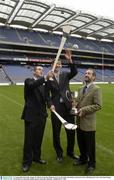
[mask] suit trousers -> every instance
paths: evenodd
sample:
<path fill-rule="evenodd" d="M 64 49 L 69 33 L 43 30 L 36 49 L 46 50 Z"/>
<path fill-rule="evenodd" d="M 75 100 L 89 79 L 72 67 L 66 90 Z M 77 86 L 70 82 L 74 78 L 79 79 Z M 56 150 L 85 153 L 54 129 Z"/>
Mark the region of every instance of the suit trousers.
<path fill-rule="evenodd" d="M 78 128 L 77 131 L 77 139 L 80 152 L 80 160 L 84 162 L 88 162 L 88 167 L 91 167 L 89 166 L 95 167 L 95 161 L 96 163 L 95 158 L 96 160 L 95 156 L 96 152 L 95 154 L 95 131 L 84 131 Z"/>
<path fill-rule="evenodd" d="M 53 138 L 53 143 L 57 156 L 58 157 L 62 157 L 63 153 L 63 150 L 61 146 L 60 136 L 61 128 L 62 123 L 60 121 L 52 112 L 51 116 L 52 122 Z M 64 103 L 59 103 L 59 105 L 55 106 L 57 112 L 67 121 L 71 123 L 75 123 L 74 117 L 69 114 L 69 112 Z M 67 154 L 73 154 L 74 152 L 75 136 L 75 130 L 69 130 L 65 129 L 67 137 Z"/>
<path fill-rule="evenodd" d="M 25 124 L 25 136 L 24 141 L 23 158 L 23 166 L 24 164 L 28 165 L 32 165 L 31 164 L 33 160 L 36 161 L 40 159 L 41 157 L 41 146 L 43 138 L 44 130 L 45 128 L 46 118 L 42 117 L 44 118 L 39 117 L 42 118 L 38 120 L 40 121 L 39 123 L 35 123 L 24 121 L 25 122 L 24 126 Z"/>

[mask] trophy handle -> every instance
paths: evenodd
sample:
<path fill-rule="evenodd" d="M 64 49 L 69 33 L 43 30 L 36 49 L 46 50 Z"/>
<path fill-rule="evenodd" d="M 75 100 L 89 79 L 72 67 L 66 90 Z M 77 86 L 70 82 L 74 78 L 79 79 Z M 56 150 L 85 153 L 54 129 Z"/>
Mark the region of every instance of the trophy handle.
<path fill-rule="evenodd" d="M 68 95 L 70 94 L 69 90 L 66 90 L 66 98 L 69 100 L 67 101 L 71 101 L 71 97 Z"/>
<path fill-rule="evenodd" d="M 72 108 L 70 112 L 70 114 L 76 116 L 77 114 L 76 101 L 77 95 L 78 97 L 78 93 L 79 92 L 75 91 L 71 93 L 72 99 Z"/>

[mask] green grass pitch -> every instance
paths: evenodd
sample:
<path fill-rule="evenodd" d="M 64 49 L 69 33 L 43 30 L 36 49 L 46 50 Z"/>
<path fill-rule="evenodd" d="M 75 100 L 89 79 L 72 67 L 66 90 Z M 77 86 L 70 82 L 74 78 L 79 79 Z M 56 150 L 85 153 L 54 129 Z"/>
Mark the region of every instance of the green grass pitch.
<path fill-rule="evenodd" d="M 28 173 L 23 173 L 21 167 L 22 160 L 23 142 L 23 134 L 24 136 L 23 128 L 24 130 L 23 122 L 20 118 L 23 107 L 24 100 L 23 99 L 23 86 L 9 86 L 5 87 L 0 85 L 0 175 L 5 176 L 22 176 L 26 175 L 31 176 L 85 176 L 85 166 L 81 167 L 77 167 L 73 166 L 73 160 L 66 156 L 66 136 L 64 128 L 62 126 L 61 139 L 61 143 L 64 150 L 64 161 L 61 165 L 56 161 L 56 157 L 52 141 L 52 129 L 51 127 L 50 114 L 47 120 L 44 137 L 42 147 L 42 157 L 48 161 L 48 165 L 40 165 L 33 163 Z M 91 175 L 98 176 L 114 176 L 114 145 L 113 141 L 114 135 L 114 118 L 113 114 L 114 108 L 114 84 L 109 84 L 107 85 L 99 85 L 102 89 L 103 97 L 103 105 L 102 110 L 97 113 L 97 121 L 96 144 L 97 142 L 96 151 L 96 171 Z M 81 85 L 72 85 L 70 89 L 75 90 Z M 79 155 L 79 152 L 76 141 L 75 149 L 75 153 Z"/>

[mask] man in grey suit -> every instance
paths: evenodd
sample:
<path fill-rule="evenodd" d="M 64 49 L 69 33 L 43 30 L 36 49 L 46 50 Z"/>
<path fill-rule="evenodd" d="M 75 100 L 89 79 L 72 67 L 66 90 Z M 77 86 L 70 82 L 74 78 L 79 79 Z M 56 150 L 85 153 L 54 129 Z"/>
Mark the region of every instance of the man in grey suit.
<path fill-rule="evenodd" d="M 95 168 L 96 161 L 95 154 L 95 141 L 96 123 L 96 111 L 100 110 L 101 108 L 102 100 L 101 95 L 101 89 L 93 83 L 95 81 L 96 75 L 95 71 L 92 69 L 90 68 L 86 70 L 84 78 L 85 84 L 85 86 L 81 87 L 78 92 L 78 96 L 76 100 L 78 113 L 77 114 L 77 123 L 78 127 L 77 130 L 77 139 L 80 152 L 80 157 L 76 162 L 75 160 L 74 165 L 80 165 L 88 163 L 87 164 L 87 173 L 92 173 Z"/>

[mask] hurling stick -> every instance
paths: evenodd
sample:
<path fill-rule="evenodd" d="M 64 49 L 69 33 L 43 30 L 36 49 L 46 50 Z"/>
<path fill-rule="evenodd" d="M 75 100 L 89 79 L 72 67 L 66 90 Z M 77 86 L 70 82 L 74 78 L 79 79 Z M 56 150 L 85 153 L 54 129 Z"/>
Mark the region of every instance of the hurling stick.
<path fill-rule="evenodd" d="M 70 123 L 65 120 L 54 110 L 53 111 L 53 112 L 58 118 L 64 126 L 65 128 L 71 130 L 75 130 L 77 127 L 77 125 Z"/>
<path fill-rule="evenodd" d="M 54 72 L 56 65 L 59 59 L 59 57 L 63 48 L 69 34 L 71 29 L 71 26 L 64 26 L 63 29 L 63 35 L 61 41 L 60 46 L 57 53 L 55 60 L 53 65 L 52 70 Z"/>

